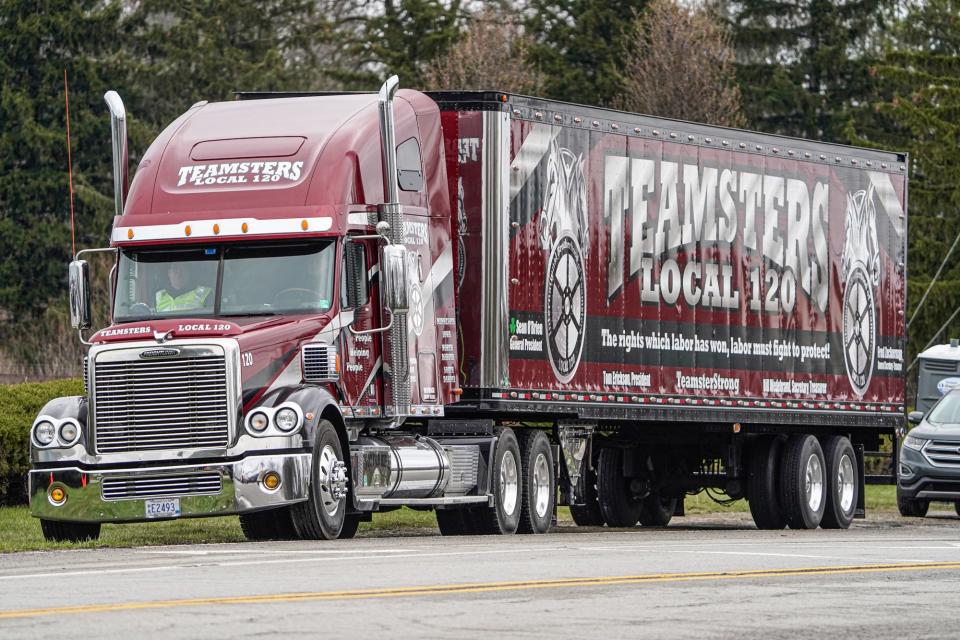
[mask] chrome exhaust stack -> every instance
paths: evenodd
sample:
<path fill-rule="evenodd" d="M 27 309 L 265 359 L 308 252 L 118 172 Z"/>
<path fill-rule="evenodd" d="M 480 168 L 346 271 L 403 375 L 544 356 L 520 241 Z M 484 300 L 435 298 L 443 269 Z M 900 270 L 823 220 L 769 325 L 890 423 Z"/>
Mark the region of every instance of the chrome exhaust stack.
<path fill-rule="evenodd" d="M 128 191 L 128 150 L 125 107 L 118 93 L 112 90 L 104 93 L 104 99 L 110 111 L 114 188 L 115 214 L 118 216 L 122 215 L 124 206 Z"/>
<path fill-rule="evenodd" d="M 380 87 L 378 112 L 382 152 L 384 203 L 377 206 L 379 220 L 390 224 L 386 235 L 391 245 L 384 247 L 382 271 L 382 278 L 395 280 L 407 271 L 403 263 L 399 269 L 387 269 L 386 260 L 405 263 L 407 259 L 406 251 L 403 246 L 404 226 L 402 207 L 399 202 L 395 126 L 392 100 L 399 86 L 398 76 L 392 75 Z M 393 417 L 408 415 L 411 395 L 408 355 L 408 325 L 405 304 L 390 311 L 394 316 L 389 333 L 390 347 L 389 378 L 391 382 L 392 410 Z M 409 284 L 405 281 L 396 281 L 396 286 L 406 288 Z"/>

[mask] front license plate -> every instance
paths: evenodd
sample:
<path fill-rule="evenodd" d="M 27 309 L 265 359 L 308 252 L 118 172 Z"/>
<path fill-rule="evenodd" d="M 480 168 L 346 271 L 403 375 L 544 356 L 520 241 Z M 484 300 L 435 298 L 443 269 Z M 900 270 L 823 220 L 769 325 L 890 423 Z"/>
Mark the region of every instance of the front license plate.
<path fill-rule="evenodd" d="M 147 519 L 160 518 L 175 518 L 181 516 L 181 511 L 179 498 L 170 498 L 166 499 L 154 499 L 145 501 L 145 515 Z"/>

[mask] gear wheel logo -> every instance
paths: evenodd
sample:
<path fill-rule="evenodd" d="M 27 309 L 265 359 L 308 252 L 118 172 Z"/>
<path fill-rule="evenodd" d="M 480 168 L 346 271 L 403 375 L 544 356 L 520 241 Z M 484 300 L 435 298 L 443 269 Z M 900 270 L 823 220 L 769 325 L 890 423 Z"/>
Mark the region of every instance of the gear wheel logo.
<path fill-rule="evenodd" d="M 874 189 L 872 185 L 847 197 L 844 246 L 841 261 L 843 283 L 842 316 L 843 355 L 848 378 L 853 390 L 858 397 L 863 397 L 866 393 L 872 378 L 876 358 L 877 338 L 877 297 L 874 291 L 879 287 L 880 273 L 880 259 L 876 223 L 876 208 L 873 202 Z"/>
<path fill-rule="evenodd" d="M 549 260 L 545 302 L 546 336 L 547 350 L 551 365 L 558 381 L 568 382 L 576 371 L 581 355 L 584 341 L 585 307 L 583 261 L 579 248 L 573 238 L 565 235 L 554 247 Z"/>

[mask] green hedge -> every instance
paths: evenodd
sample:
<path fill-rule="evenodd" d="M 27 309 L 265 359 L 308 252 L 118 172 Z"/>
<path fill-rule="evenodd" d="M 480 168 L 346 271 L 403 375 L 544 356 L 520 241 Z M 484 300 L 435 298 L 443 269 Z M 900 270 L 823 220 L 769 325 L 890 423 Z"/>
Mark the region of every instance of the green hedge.
<path fill-rule="evenodd" d="M 0 385 L 0 504 L 23 504 L 26 500 L 26 478 L 29 468 L 29 430 L 40 409 L 50 400 L 56 397 L 82 395 L 82 381 L 78 379 L 72 379 L 38 383 L 29 383 L 14 385 Z"/>

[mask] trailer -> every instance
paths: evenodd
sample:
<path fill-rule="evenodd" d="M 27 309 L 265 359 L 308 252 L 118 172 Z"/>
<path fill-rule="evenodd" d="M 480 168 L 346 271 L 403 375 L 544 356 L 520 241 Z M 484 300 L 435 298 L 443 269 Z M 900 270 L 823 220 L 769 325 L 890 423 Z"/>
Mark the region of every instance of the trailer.
<path fill-rule="evenodd" d="M 375 94 L 241 94 L 235 103 L 198 103 L 165 130 L 145 153 L 128 190 L 123 102 L 110 91 L 117 213 L 108 250 L 114 265 L 111 325 L 91 335 L 85 365 L 86 396 L 53 400 L 31 427 L 30 507 L 50 539 L 80 539 L 98 536 L 100 523 L 236 514 L 250 539 L 350 537 L 372 513 L 408 506 L 434 510 L 442 534 L 546 533 L 563 503 L 580 526 L 665 526 L 694 493 L 748 500 L 758 528 L 846 528 L 863 511 L 864 453 L 904 425 L 907 160 L 906 155 L 758 134 L 497 92 L 400 92 L 393 77 Z M 71 314 L 82 335 L 89 326 L 89 269 L 82 250 L 70 267 Z"/>

